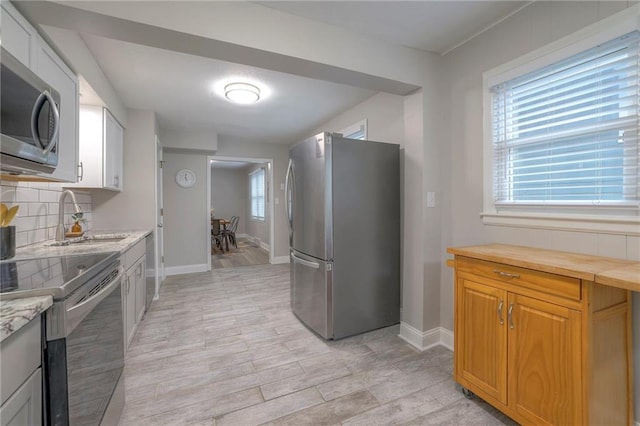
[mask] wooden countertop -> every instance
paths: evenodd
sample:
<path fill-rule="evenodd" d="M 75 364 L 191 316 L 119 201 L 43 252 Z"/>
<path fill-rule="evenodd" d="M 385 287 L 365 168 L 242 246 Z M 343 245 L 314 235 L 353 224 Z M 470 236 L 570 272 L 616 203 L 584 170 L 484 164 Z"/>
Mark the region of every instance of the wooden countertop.
<path fill-rule="evenodd" d="M 640 292 L 640 263 L 635 263 L 631 265 L 610 270 L 596 274 L 596 282 L 604 285 L 616 287 L 633 291 Z"/>
<path fill-rule="evenodd" d="M 501 244 L 489 244 L 485 245 L 448 248 L 448 252 L 457 256 L 463 256 L 490 261 L 536 270 L 563 275 L 596 282 L 602 284 L 636 291 L 640 291 L 640 263 L 626 260 L 529 247 Z"/>

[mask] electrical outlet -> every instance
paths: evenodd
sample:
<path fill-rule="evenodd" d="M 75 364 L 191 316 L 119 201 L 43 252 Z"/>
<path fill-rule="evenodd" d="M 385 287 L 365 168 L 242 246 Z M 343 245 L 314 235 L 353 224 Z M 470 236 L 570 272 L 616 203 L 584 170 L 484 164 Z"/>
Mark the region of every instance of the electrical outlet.
<path fill-rule="evenodd" d="M 427 207 L 430 208 L 434 208 L 435 206 L 435 192 L 427 192 Z"/>

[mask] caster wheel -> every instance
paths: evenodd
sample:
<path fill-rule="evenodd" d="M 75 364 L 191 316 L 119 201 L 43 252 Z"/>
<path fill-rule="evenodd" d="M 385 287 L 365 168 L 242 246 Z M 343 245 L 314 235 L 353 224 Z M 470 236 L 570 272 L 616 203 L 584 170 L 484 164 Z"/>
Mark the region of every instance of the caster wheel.
<path fill-rule="evenodd" d="M 462 394 L 468 399 L 473 399 L 475 396 L 475 394 L 471 391 L 468 389 L 464 387 L 462 387 L 461 390 Z"/>

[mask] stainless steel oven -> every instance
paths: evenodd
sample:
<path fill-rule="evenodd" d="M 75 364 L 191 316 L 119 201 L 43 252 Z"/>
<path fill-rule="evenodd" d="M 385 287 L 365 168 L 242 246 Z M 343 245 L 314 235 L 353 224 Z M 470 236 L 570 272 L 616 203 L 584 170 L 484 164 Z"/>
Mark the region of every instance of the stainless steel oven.
<path fill-rule="evenodd" d="M 1 61 L 0 80 L 1 89 L 0 94 L 0 170 L 11 173 L 41 172 L 52 173 L 58 164 L 58 141 L 60 121 L 59 111 L 60 101 L 59 93 L 4 49 L 0 48 Z"/>
<path fill-rule="evenodd" d="M 118 253 L 107 253 L 5 262 L 0 264 L 2 282 L 0 298 L 13 298 L 49 294 L 55 299 L 52 307 L 45 313 L 46 335 L 43 354 L 43 372 L 44 418 L 47 425 L 95 425 L 116 423 L 124 405 L 123 371 L 124 367 L 124 336 L 121 283 L 123 275 Z"/>

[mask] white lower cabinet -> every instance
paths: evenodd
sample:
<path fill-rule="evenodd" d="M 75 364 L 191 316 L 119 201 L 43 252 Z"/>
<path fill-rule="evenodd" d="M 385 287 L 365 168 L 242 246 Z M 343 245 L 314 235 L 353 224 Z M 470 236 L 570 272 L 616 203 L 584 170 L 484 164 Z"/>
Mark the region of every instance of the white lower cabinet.
<path fill-rule="evenodd" d="M 0 426 L 40 425 L 42 421 L 42 381 L 41 358 L 42 351 L 41 336 L 41 319 L 39 316 L 0 343 Z"/>
<path fill-rule="evenodd" d="M 121 260 L 126 272 L 123 284 L 123 304 L 125 339 L 125 350 L 127 350 L 135 335 L 136 329 L 144 314 L 146 299 L 146 261 L 145 256 L 146 252 L 145 241 L 142 240 L 128 250 L 121 256 Z"/>
<path fill-rule="evenodd" d="M 6 426 L 40 425 L 42 422 L 42 381 L 41 368 L 38 368 L 22 385 L 0 408 L 0 425 Z"/>

